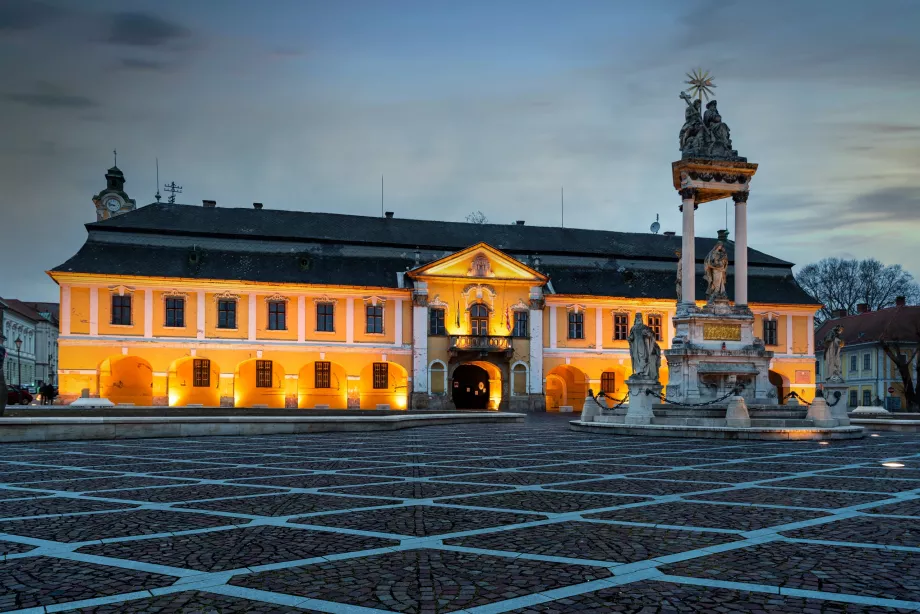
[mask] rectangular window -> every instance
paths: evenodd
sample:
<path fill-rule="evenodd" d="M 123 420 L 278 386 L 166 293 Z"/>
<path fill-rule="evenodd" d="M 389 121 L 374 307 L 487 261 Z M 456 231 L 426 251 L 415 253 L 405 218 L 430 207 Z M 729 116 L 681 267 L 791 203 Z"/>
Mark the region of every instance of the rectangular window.
<path fill-rule="evenodd" d="M 280 301 L 272 301 L 268 303 L 268 330 L 286 330 L 286 302 Z"/>
<path fill-rule="evenodd" d="M 383 305 L 365 305 L 366 317 L 366 334 L 383 334 Z"/>
<path fill-rule="evenodd" d="M 236 309 L 237 305 L 235 300 L 218 300 L 218 319 L 217 328 L 222 329 L 236 329 Z"/>
<path fill-rule="evenodd" d="M 815 364 L 815 372 L 816 376 L 820 376 L 821 372 L 821 365 L 820 361 L 816 361 Z"/>
<path fill-rule="evenodd" d="M 514 316 L 513 337 L 528 338 L 530 334 L 529 327 L 529 314 L 527 311 L 519 310 L 514 312 Z"/>
<path fill-rule="evenodd" d="M 374 363 L 373 368 L 373 389 L 388 389 L 388 363 Z"/>
<path fill-rule="evenodd" d="M 572 311 L 568 315 L 568 339 L 584 339 L 584 313 Z"/>
<path fill-rule="evenodd" d="M 318 389 L 327 389 L 331 388 L 331 363 L 327 361 L 320 361 L 315 363 L 315 378 L 314 387 Z"/>
<path fill-rule="evenodd" d="M 868 353 L 864 353 L 863 356 L 863 370 L 870 370 L 871 368 L 871 355 Z"/>
<path fill-rule="evenodd" d="M 184 314 L 185 300 L 182 298 L 167 298 L 165 302 L 165 327 L 184 327 Z"/>
<path fill-rule="evenodd" d="M 648 327 L 651 328 L 654 333 L 656 341 L 662 341 L 662 319 L 660 315 L 653 314 L 648 316 Z"/>
<path fill-rule="evenodd" d="M 763 336 L 764 344 L 768 346 L 773 346 L 777 345 L 777 320 L 764 320 L 763 322 Z"/>
<path fill-rule="evenodd" d="M 193 359 L 193 387 L 210 387 L 210 382 L 211 371 L 210 368 L 210 360 L 206 359 Z"/>
<path fill-rule="evenodd" d="M 316 305 L 316 330 L 319 332 L 334 332 L 334 304 L 330 303 L 320 303 Z"/>
<path fill-rule="evenodd" d="M 131 296 L 127 295 L 121 296 L 115 294 L 112 298 L 111 323 L 114 325 L 131 325 Z"/>
<path fill-rule="evenodd" d="M 429 327 L 428 334 L 431 336 L 441 336 L 446 335 L 445 320 L 445 310 L 442 308 L 431 308 L 429 311 Z"/>
<path fill-rule="evenodd" d="M 849 368 L 850 372 L 854 372 L 857 371 L 857 357 L 855 354 L 850 356 L 849 364 Z"/>
<path fill-rule="evenodd" d="M 872 403 L 871 398 L 871 389 L 863 389 L 862 394 L 862 406 L 871 406 Z"/>
<path fill-rule="evenodd" d="M 628 321 L 628 314 L 622 313 L 614 314 L 614 340 L 628 340 L 628 335 L 629 324 Z"/>
<path fill-rule="evenodd" d="M 856 407 L 858 404 L 857 391 L 855 390 L 850 390 L 849 393 L 849 406 L 852 407 Z"/>
<path fill-rule="evenodd" d="M 256 388 L 272 388 L 272 371 L 273 365 L 271 360 L 256 360 Z"/>
<path fill-rule="evenodd" d="M 601 379 L 601 391 L 605 393 L 611 395 L 615 393 L 616 389 L 615 376 L 615 372 L 603 372 Z"/>

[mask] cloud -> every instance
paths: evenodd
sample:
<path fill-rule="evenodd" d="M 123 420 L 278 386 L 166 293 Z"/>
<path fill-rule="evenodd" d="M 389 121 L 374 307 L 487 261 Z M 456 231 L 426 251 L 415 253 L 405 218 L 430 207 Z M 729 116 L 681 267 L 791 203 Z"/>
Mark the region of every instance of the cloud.
<path fill-rule="evenodd" d="M 107 42 L 114 44 L 144 47 L 161 47 L 188 38 L 191 32 L 184 26 L 153 15 L 137 12 L 126 12 L 112 15 L 109 22 Z"/>
<path fill-rule="evenodd" d="M 118 68 L 125 70 L 145 72 L 162 72 L 170 70 L 173 66 L 172 63 L 161 61 L 136 58 L 123 58 L 118 61 Z"/>
<path fill-rule="evenodd" d="M 26 31 L 33 30 L 55 19 L 58 14 L 55 9 L 43 3 L 30 0 L 4 0 L 0 5 L 0 32 L 8 31 Z"/>
<path fill-rule="evenodd" d="M 31 107 L 50 109 L 70 109 L 79 110 L 93 108 L 99 106 L 95 100 L 78 94 L 66 92 L 62 88 L 46 82 L 37 82 L 31 92 L 8 93 L 2 94 L 2 98 L 11 102 Z"/>

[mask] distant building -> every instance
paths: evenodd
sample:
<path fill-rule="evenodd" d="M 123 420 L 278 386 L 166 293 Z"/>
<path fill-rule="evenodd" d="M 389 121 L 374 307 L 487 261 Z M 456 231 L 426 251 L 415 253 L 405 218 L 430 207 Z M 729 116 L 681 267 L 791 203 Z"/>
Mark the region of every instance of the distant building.
<path fill-rule="evenodd" d="M 879 340 L 896 341 L 900 344 L 902 361 L 916 349 L 920 338 L 920 306 L 906 306 L 904 297 L 897 297 L 895 306 L 871 312 L 866 304 L 858 305 L 858 314 L 849 316 L 838 314 L 835 318 L 825 321 L 815 334 L 816 364 L 817 379 L 824 382 L 823 339 L 833 327 L 839 325 L 843 327 L 842 337 L 845 343 L 843 351 L 843 378 L 849 386 L 847 398 L 848 407 L 881 405 L 890 411 L 907 409 L 902 378 L 895 364 L 882 348 Z M 918 357 L 915 353 L 911 366 L 911 372 L 915 383 L 918 373 Z"/>
<path fill-rule="evenodd" d="M 441 408 L 534 410 L 582 407 L 589 388 L 620 399 L 628 392 L 624 380 L 632 373 L 627 338 L 637 312 L 642 314 L 665 350 L 675 334 L 677 250 L 682 246 L 680 236 L 508 224 L 479 224 L 319 213 L 251 208 L 221 208 L 211 199 L 198 206 L 156 203 L 111 218 L 98 207 L 108 201 L 103 193 L 94 200 L 100 221 L 86 225 L 89 237 L 77 254 L 49 272 L 61 290 L 60 394 L 64 403 L 87 393 L 135 405 L 174 405 L 360 408 Z M 794 282 L 790 262 L 750 249 L 749 305 L 771 358 L 769 396 L 779 400 L 793 391 L 810 400 L 814 393 L 813 316 L 819 305 Z M 113 197 L 111 214 L 122 211 L 124 175 L 111 168 L 106 178 Z M 701 257 L 713 248 L 716 238 L 696 238 L 698 296 L 705 296 Z M 734 258 L 734 242 L 725 241 L 730 261 Z M 668 381 L 667 365 L 662 363 L 661 381 Z"/>
<path fill-rule="evenodd" d="M 59 303 L 43 302 L 23 302 L 24 305 L 38 313 L 42 319 L 37 322 L 35 337 L 35 372 L 34 381 L 36 385 L 43 383 L 57 384 L 59 317 L 60 308 Z"/>

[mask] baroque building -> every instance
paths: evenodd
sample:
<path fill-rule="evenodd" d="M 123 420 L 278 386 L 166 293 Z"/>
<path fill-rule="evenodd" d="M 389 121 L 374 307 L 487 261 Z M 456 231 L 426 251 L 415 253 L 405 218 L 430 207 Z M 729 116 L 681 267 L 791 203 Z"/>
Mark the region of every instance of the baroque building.
<path fill-rule="evenodd" d="M 0 340 L 6 350 L 5 375 L 7 384 L 21 384 L 25 386 L 39 386 L 43 383 L 56 383 L 57 363 L 57 344 L 58 330 L 57 319 L 58 305 L 53 303 L 43 303 L 25 302 L 15 299 L 0 298 Z M 21 342 L 17 348 L 17 339 Z"/>
<path fill-rule="evenodd" d="M 88 239 L 76 255 L 48 273 L 61 286 L 60 393 L 65 401 L 87 394 L 138 405 L 178 405 L 325 408 L 480 408 L 538 411 L 581 407 L 589 388 L 622 399 L 631 370 L 627 335 L 637 313 L 642 313 L 664 349 L 670 347 L 676 303 L 675 279 L 680 236 L 528 226 L 524 224 L 475 224 L 347 215 L 248 208 L 223 208 L 205 200 L 201 206 L 156 203 L 87 225 Z M 778 399 L 793 391 L 810 400 L 814 392 L 813 315 L 818 306 L 793 280 L 790 262 L 750 249 L 749 305 L 773 355 L 769 373 Z M 708 254 L 716 238 L 696 238 L 696 254 Z M 697 296 L 705 295 L 701 273 Z M 725 242 L 733 263 L 733 242 Z"/>

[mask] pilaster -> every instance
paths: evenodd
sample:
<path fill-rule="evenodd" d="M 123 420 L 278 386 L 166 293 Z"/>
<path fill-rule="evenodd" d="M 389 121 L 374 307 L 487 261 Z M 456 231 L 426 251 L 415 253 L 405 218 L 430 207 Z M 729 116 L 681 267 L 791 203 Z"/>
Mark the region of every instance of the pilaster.
<path fill-rule="evenodd" d="M 98 336 L 98 318 L 99 314 L 98 293 L 98 287 L 90 287 L 89 304 L 89 334 L 92 336 Z"/>
<path fill-rule="evenodd" d="M 354 299 L 350 297 L 346 299 L 346 343 L 350 344 L 354 344 Z"/>
<path fill-rule="evenodd" d="M 71 335 L 71 286 L 68 284 L 61 284 L 61 291 L 60 325 L 60 331 L 61 335 Z"/>
<path fill-rule="evenodd" d="M 196 331 L 196 339 L 205 339 L 206 306 L 204 290 L 197 290 L 197 307 L 196 312 L 197 316 Z"/>
<path fill-rule="evenodd" d="M 257 308 L 256 303 L 256 293 L 248 293 L 248 312 L 247 316 L 248 324 L 248 341 L 256 341 Z"/>
<path fill-rule="evenodd" d="M 144 338 L 152 338 L 153 334 L 153 290 L 148 288 L 144 290 Z"/>

